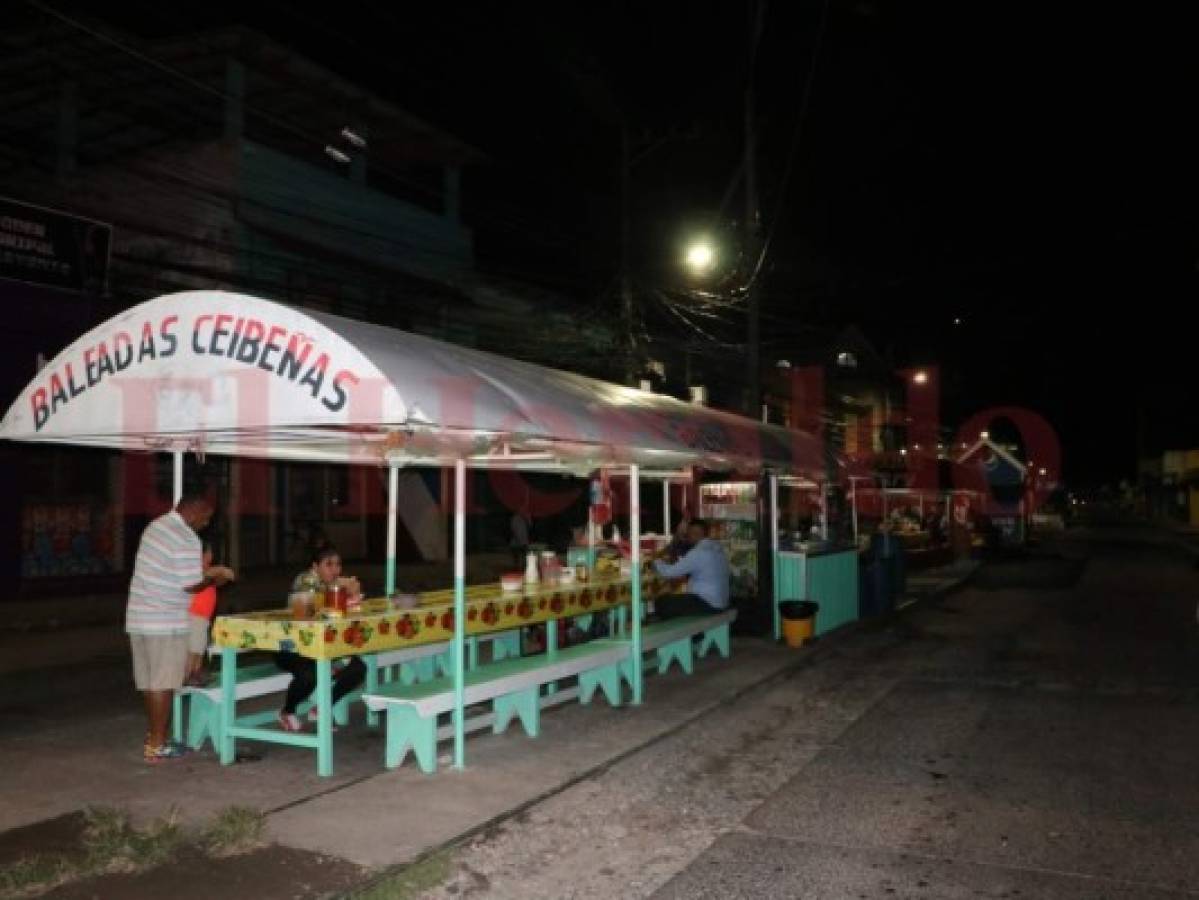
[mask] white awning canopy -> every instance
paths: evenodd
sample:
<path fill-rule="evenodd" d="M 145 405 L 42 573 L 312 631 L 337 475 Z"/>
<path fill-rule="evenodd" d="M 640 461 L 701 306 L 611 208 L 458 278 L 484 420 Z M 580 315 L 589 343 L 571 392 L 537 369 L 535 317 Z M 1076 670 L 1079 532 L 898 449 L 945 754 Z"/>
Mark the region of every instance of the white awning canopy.
<path fill-rule="evenodd" d="M 226 292 L 200 291 L 166 295 L 141 304 L 87 332 L 44 367 L 12 404 L 0 425 L 0 438 L 145 451 L 176 450 L 299 461 L 444 465 L 462 457 L 470 465 L 585 472 L 600 466 L 636 464 L 659 470 L 690 466 L 748 472 L 766 469 L 824 480 L 827 472 L 823 447 L 815 437 L 659 395 L 501 357 L 393 329 Z"/>

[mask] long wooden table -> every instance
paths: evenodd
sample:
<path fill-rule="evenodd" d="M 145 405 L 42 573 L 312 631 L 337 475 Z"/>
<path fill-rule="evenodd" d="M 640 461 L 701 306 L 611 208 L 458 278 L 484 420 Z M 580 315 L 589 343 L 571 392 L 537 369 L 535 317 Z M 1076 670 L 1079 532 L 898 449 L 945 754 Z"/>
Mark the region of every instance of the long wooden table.
<path fill-rule="evenodd" d="M 274 610 L 217 617 L 213 630 L 213 640 L 221 649 L 222 728 L 219 751 L 222 764 L 233 763 L 237 738 L 306 747 L 316 750 L 318 774 L 332 775 L 332 661 L 349 656 L 362 656 L 367 666 L 367 689 L 377 686 L 376 653 L 454 640 L 454 608 L 453 589 L 421 593 L 416 608 L 395 610 L 385 599 L 367 600 L 356 614 L 335 618 L 296 619 L 289 610 Z M 623 608 L 631 602 L 632 578 L 604 578 L 569 584 L 543 584 L 516 592 L 504 592 L 498 583 L 467 587 L 465 634 L 473 636 L 547 623 L 551 629 L 559 619 L 583 616 L 606 610 Z M 315 733 L 288 733 L 279 728 L 237 723 L 236 708 L 236 653 L 251 650 L 291 652 L 313 659 L 317 667 L 317 686 L 313 696 L 321 712 Z M 649 570 L 642 577 L 642 599 L 645 603 L 672 590 L 670 583 Z"/>

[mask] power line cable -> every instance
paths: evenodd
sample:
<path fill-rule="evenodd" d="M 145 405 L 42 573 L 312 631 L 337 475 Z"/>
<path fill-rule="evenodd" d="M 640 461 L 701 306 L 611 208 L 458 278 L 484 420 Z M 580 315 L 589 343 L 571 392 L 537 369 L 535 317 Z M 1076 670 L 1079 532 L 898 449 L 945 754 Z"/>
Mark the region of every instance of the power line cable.
<path fill-rule="evenodd" d="M 777 193 L 773 215 L 756 264 L 748 282 L 743 290 L 747 292 L 752 289 L 761 272 L 781 218 L 782 208 L 797 156 L 804 125 L 806 120 L 818 65 L 822 50 L 828 22 L 831 0 L 824 0 L 816 40 L 802 94 L 799 111 L 793 129 L 783 174 Z"/>

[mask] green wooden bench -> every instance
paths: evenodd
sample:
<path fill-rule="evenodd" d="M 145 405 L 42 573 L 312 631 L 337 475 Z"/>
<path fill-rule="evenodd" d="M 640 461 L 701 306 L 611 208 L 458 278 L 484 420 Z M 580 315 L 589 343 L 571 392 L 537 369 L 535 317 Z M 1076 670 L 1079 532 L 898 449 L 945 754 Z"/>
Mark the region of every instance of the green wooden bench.
<path fill-rule="evenodd" d="M 705 657 L 713 648 L 727 659 L 731 651 L 730 625 L 736 618 L 735 610 L 727 610 L 717 614 L 682 617 L 642 625 L 642 649 L 644 653 L 656 653 L 657 670 L 659 675 L 666 673 L 675 661 L 686 674 L 692 674 L 694 656 Z M 622 665 L 622 673 L 628 683 L 632 685 L 632 671 L 631 662 L 627 661 Z M 692 642 L 695 636 L 701 636 L 697 646 Z M 616 639 L 620 643 L 627 643 L 627 639 Z"/>
<path fill-rule="evenodd" d="M 542 655 L 511 659 L 480 667 L 465 674 L 464 703 L 468 706 L 491 701 L 494 718 L 493 732 L 502 734 L 514 718 L 518 718 L 529 737 L 536 737 L 540 732 L 541 686 L 572 677 L 579 678 L 579 702 L 587 704 L 599 688 L 614 707 L 621 703 L 620 668 L 629 658 L 628 642 L 606 641 L 588 643 Z M 452 676 L 410 685 L 394 682 L 379 686 L 375 692 L 364 694 L 363 699 L 369 710 L 386 713 L 385 765 L 388 769 L 399 766 L 411 748 L 421 770 L 426 773 L 435 772 L 437 763 L 438 716 L 454 708 L 454 688 Z"/>
<path fill-rule="evenodd" d="M 364 690 L 371 690 L 376 683 L 397 680 L 408 685 L 435 678 L 439 669 L 444 676 L 450 672 L 450 642 L 440 642 L 436 644 L 421 645 L 365 656 L 369 673 Z M 208 739 L 215 748 L 219 746 L 221 693 L 219 683 L 215 680 L 204 687 L 185 686 L 175 693 L 173 701 L 173 738 L 183 743 L 186 728 L 186 744 L 193 749 L 199 750 Z M 238 668 L 236 700 L 240 701 L 285 692 L 293 676 L 282 671 L 271 661 Z M 491 641 L 493 659 L 501 660 L 519 655 L 519 632 L 508 631 L 470 638 L 468 663 L 472 669 L 477 666 L 479 642 Z M 350 703 L 360 698 L 364 691 L 360 690 L 346 696 L 334 706 L 334 720 L 340 727 L 348 724 Z M 238 717 L 238 725 L 269 725 L 276 720 L 277 710 L 271 710 Z M 310 700 L 300 706 L 299 713 L 304 715 L 312 704 Z M 188 706 L 185 726 L 184 698 Z M 372 713 L 369 724 L 376 724 Z"/>
<path fill-rule="evenodd" d="M 375 654 L 375 665 L 379 673 L 378 682 L 387 683 L 397 679 L 406 685 L 450 675 L 452 671 L 452 648 L 449 640 L 435 644 L 414 646 Z M 479 649 L 483 643 L 491 644 L 491 661 L 496 662 L 521 656 L 521 633 L 518 629 L 501 632 L 468 636 L 466 640 L 467 654 L 467 668 L 473 670 L 479 666 Z M 363 657 L 369 661 L 370 656 Z"/>
<path fill-rule="evenodd" d="M 184 726 L 183 707 L 184 697 L 188 698 L 187 745 L 193 749 L 200 749 L 206 739 L 211 740 L 214 749 L 218 747 L 222 728 L 220 715 L 222 700 L 219 682 L 205 687 L 185 686 L 175 693 L 173 704 L 173 727 L 175 740 L 182 742 Z M 239 667 L 237 675 L 236 699 L 240 701 L 282 692 L 286 690 L 292 678 L 291 674 L 281 671 L 272 661 Z M 270 710 L 239 718 L 239 724 L 264 724 L 274 720 L 277 710 Z M 335 709 L 335 719 L 340 711 Z"/>
<path fill-rule="evenodd" d="M 217 749 L 221 732 L 221 689 L 218 681 L 214 679 L 211 684 L 202 687 L 186 685 L 176 692 L 173 702 L 173 739 L 183 742 L 185 726 L 187 746 L 199 750 L 207 739 Z M 449 647 L 447 642 L 435 645 L 420 646 L 375 655 L 374 664 L 386 679 L 398 677 L 411 682 L 422 677 L 432 678 L 435 659 Z M 280 670 L 273 661 L 238 667 L 235 700 L 242 701 L 284 692 L 291 683 L 291 674 Z M 360 689 L 342 698 L 333 708 L 334 721 L 340 726 L 348 724 L 350 704 L 361 697 Z M 278 710 L 270 710 L 237 717 L 237 724 L 249 726 L 268 725 L 275 721 Z M 297 710 L 302 716 L 313 704 L 307 700 Z M 186 727 L 184 723 L 184 698 L 187 702 Z"/>

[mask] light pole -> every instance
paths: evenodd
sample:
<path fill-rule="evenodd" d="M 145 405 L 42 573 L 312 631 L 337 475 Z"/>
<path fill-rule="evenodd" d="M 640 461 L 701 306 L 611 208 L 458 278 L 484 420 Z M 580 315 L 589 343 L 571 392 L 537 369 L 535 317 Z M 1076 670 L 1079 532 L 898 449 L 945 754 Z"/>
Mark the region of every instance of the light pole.
<path fill-rule="evenodd" d="M 631 273 L 631 197 L 632 143 L 627 123 L 622 123 L 621 134 L 621 171 L 620 175 L 621 213 L 620 256 L 620 282 L 622 337 L 624 341 L 625 377 L 626 384 L 635 385 L 639 360 L 639 349 L 636 331 L 637 327 Z"/>

